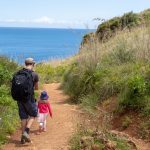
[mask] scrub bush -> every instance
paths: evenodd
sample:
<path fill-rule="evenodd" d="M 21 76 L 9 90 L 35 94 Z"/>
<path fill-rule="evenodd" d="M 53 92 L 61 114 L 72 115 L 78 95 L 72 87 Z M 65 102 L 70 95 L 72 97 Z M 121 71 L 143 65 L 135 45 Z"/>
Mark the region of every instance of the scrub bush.
<path fill-rule="evenodd" d="M 18 125 L 18 111 L 16 103 L 14 100 L 12 100 L 10 92 L 10 83 L 12 76 L 17 69 L 18 69 L 18 65 L 14 62 L 5 57 L 2 57 L 1 55 L 0 60 L 0 119 L 1 117 L 0 124 L 0 145 L 5 143 L 7 140 L 7 138 L 6 138 L 8 134 L 12 134 L 14 132 Z"/>

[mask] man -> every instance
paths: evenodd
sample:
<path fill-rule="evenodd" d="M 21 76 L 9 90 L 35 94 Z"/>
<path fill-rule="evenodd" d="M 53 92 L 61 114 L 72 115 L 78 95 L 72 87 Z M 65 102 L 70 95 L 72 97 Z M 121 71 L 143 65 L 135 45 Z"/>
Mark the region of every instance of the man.
<path fill-rule="evenodd" d="M 26 142 L 31 142 L 29 134 L 30 130 L 31 127 L 35 119 L 36 116 L 37 118 L 37 107 L 34 96 L 34 90 L 39 90 L 38 89 L 38 85 L 39 79 L 38 74 L 33 71 L 33 69 L 35 64 L 35 60 L 34 62 L 33 58 L 27 58 L 25 61 L 25 66 L 24 70 L 29 71 L 32 73 L 33 83 L 34 89 L 33 88 L 33 93 L 30 98 L 28 98 L 27 102 L 19 101 L 17 102 L 18 104 L 19 111 L 19 115 L 21 120 L 22 132 L 21 143 L 24 144 Z"/>

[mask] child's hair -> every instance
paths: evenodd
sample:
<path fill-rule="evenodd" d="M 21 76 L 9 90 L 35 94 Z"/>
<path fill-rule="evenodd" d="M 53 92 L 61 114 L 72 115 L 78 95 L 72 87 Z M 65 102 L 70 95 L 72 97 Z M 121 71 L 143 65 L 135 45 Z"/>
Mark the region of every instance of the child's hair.
<path fill-rule="evenodd" d="M 41 92 L 40 99 L 43 100 L 48 100 L 49 98 L 49 97 L 46 91 L 42 91 L 44 92 Z"/>

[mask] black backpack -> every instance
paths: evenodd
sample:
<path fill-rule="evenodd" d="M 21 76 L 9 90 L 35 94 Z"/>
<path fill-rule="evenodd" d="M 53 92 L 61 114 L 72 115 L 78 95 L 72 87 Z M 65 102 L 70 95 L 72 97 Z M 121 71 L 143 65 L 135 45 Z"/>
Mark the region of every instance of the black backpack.
<path fill-rule="evenodd" d="M 13 76 L 12 82 L 11 93 L 11 94 L 14 100 L 18 101 L 27 102 L 29 100 L 31 100 L 34 94 L 34 84 L 33 80 L 32 71 L 27 69 L 23 69 L 19 71 Z"/>

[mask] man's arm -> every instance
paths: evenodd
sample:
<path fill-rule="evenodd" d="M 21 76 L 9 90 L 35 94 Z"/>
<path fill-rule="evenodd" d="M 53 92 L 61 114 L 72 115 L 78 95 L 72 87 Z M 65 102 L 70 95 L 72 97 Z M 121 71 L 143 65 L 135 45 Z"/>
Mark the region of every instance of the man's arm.
<path fill-rule="evenodd" d="M 34 89 L 37 90 L 39 89 L 38 82 L 36 82 L 34 86 Z"/>
<path fill-rule="evenodd" d="M 34 86 L 34 90 L 38 90 L 39 88 L 39 77 L 37 73 L 33 72 L 32 76 L 33 74 Z"/>

